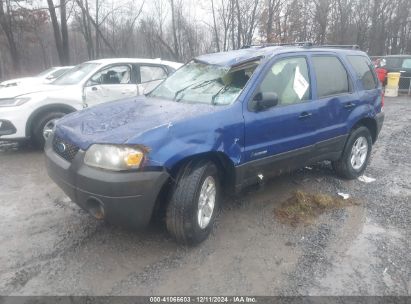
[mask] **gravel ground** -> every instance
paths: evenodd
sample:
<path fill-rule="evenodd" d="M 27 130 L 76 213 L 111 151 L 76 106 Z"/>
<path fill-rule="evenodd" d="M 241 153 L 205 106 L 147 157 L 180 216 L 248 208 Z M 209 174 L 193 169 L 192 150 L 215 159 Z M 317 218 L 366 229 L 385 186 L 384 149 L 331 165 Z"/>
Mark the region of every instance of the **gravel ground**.
<path fill-rule="evenodd" d="M 0 143 L 0 295 L 7 295 L 225 295 L 247 294 L 256 295 L 410 295 L 411 287 L 411 154 L 411 97 L 386 98 L 386 121 L 379 139 L 374 147 L 372 161 L 365 174 L 377 179 L 369 184 L 358 181 L 344 181 L 335 177 L 329 164 L 323 163 L 271 180 L 258 190 L 251 190 L 240 197 L 226 199 L 210 239 L 196 247 L 181 247 L 169 238 L 163 227 L 154 225 L 145 231 L 135 232 L 112 226 L 95 220 L 72 203 L 47 176 L 42 153 L 27 147 Z M 280 223 L 274 216 L 274 210 L 297 189 L 314 193 L 326 193 L 334 195 L 339 191 L 349 193 L 358 204 L 322 214 L 312 224 L 292 226 Z"/>

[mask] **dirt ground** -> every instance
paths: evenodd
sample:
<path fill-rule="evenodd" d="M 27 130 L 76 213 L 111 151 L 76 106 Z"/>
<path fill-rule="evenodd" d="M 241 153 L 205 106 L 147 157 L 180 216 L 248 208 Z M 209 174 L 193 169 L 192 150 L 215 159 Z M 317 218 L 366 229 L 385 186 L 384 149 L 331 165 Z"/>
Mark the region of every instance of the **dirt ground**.
<path fill-rule="evenodd" d="M 269 181 L 260 190 L 251 190 L 239 197 L 225 200 L 211 237 L 204 243 L 194 248 L 179 246 L 167 235 L 163 227 L 153 226 L 142 232 L 130 231 L 95 220 L 67 199 L 63 193 L 47 176 L 42 153 L 31 149 L 2 143 L 0 152 L 0 295 L 7 295 L 264 295 L 411 295 L 411 97 L 386 98 L 386 121 L 379 139 L 373 148 L 372 161 L 366 172 L 367 176 L 376 178 L 376 182 L 344 181 L 336 178 L 328 163 L 321 163 Z M 318 216 L 309 224 L 289 225 L 278 220 L 274 214 L 276 209 L 297 190 L 334 195 L 338 192 L 349 193 L 357 203 L 328 211 Z"/>

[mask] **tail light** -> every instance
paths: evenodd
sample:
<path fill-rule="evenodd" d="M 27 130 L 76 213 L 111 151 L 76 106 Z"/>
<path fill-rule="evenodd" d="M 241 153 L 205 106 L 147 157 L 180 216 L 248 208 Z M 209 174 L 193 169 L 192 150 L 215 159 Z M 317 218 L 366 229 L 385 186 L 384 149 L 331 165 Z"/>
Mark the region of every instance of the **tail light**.
<path fill-rule="evenodd" d="M 381 110 L 384 106 L 384 90 L 382 90 L 381 95 Z"/>

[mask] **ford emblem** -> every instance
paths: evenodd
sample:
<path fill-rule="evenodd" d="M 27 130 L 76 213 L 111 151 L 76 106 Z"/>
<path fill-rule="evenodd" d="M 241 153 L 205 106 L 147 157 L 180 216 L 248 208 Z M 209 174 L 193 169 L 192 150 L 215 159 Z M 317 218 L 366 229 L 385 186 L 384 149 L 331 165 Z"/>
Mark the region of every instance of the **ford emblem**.
<path fill-rule="evenodd" d="M 58 152 L 63 153 L 66 151 L 66 145 L 63 143 L 61 142 L 57 144 L 57 148 Z"/>

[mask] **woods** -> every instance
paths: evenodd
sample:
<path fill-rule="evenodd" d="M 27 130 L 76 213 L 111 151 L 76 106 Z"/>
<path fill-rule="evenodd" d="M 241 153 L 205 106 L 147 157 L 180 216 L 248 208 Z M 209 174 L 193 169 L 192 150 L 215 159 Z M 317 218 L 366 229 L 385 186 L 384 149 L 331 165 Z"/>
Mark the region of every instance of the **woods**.
<path fill-rule="evenodd" d="M 30 73 L 34 73 L 53 65 L 76 64 L 89 59 L 109 57 L 158 57 L 184 62 L 195 56 L 203 53 L 236 49 L 246 45 L 265 43 L 282 43 L 300 41 L 309 41 L 319 44 L 357 44 L 371 55 L 411 53 L 411 5 L 409 0 L 237 0 L 206 0 L 202 2 L 196 2 L 192 0 L 126 0 L 122 1 L 102 0 L 0 0 L 0 79 Z"/>

